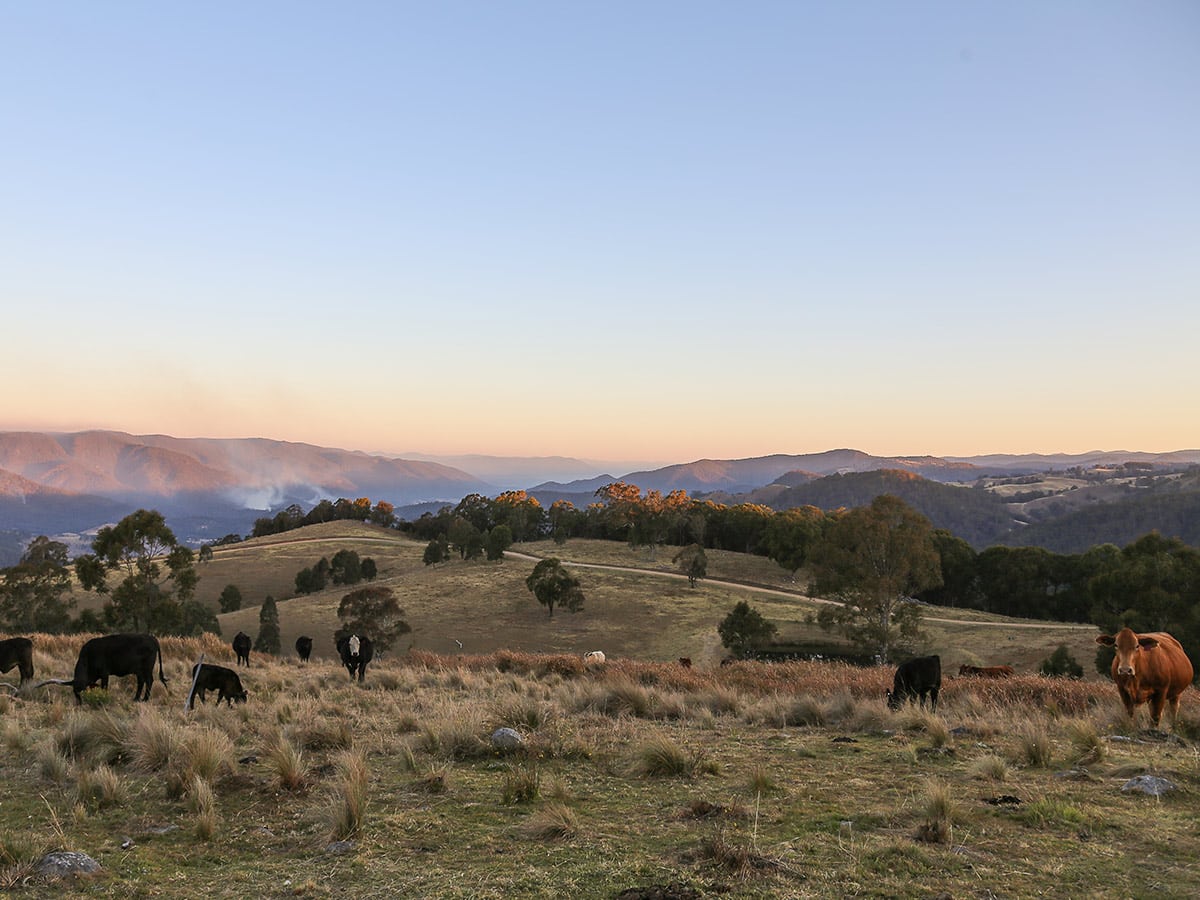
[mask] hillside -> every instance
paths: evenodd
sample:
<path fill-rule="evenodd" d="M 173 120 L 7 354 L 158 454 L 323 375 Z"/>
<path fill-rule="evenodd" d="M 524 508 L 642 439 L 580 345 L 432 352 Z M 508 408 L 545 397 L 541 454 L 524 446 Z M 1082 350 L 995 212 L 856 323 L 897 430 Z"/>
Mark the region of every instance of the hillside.
<path fill-rule="evenodd" d="M 875 497 L 885 493 L 895 495 L 928 518 L 936 528 L 947 530 L 977 547 L 984 547 L 996 542 L 1014 527 L 1014 518 L 1001 498 L 988 491 L 937 483 L 903 471 L 886 470 L 882 471 L 829 476 L 777 492 L 763 501 L 775 509 L 780 510 L 798 506 L 811 505 L 824 509 L 848 508 L 869 505 Z"/>
<path fill-rule="evenodd" d="M 214 608 L 225 584 L 237 584 L 247 608 L 218 617 L 226 641 L 239 630 L 256 636 L 260 600 L 268 594 L 277 598 L 283 647 L 290 648 L 302 633 L 314 638 L 314 653 L 332 657 L 337 605 L 349 588 L 337 587 L 309 596 L 292 597 L 295 572 L 346 547 L 376 560 L 380 575 L 374 583 L 392 588 L 413 630 L 397 648 L 447 653 L 487 653 L 503 649 L 581 654 L 597 647 L 614 657 L 662 661 L 688 655 L 698 663 L 714 664 L 725 654 L 715 628 L 738 601 L 745 599 L 779 626 L 781 640 L 827 642 L 832 638 L 807 620 L 819 605 L 799 590 L 806 578 L 791 582 L 787 573 L 765 558 L 723 551 L 709 551 L 709 577 L 691 590 L 664 553 L 655 559 L 615 542 L 574 540 L 560 547 L 548 541 L 517 545 L 502 563 L 456 560 L 430 567 L 421 562 L 424 545 L 394 532 L 353 523 L 329 523 L 214 550 L 213 561 L 203 564 L 197 597 Z M 950 664 L 1000 659 L 1030 672 L 1064 640 L 1081 659 L 1093 655 L 1091 627 L 1014 621 L 980 613 L 928 610 L 930 641 Z M 551 620 L 523 583 L 538 558 L 552 555 L 562 558 L 581 580 L 586 600 L 582 613 L 557 613 Z"/>

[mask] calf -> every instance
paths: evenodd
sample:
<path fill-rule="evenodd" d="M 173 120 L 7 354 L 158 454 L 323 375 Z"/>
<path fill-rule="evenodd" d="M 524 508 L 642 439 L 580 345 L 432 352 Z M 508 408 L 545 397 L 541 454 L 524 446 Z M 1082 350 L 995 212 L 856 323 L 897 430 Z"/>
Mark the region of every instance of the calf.
<path fill-rule="evenodd" d="M 248 695 L 244 689 L 236 672 L 225 667 L 205 663 L 193 666 L 192 675 L 194 686 L 193 692 L 188 702 L 188 709 L 193 708 L 196 696 L 205 703 L 205 693 L 210 690 L 218 690 L 217 706 L 224 699 L 230 707 L 234 702 L 245 703 Z"/>
<path fill-rule="evenodd" d="M 250 637 L 243 632 L 239 631 L 232 641 L 232 646 L 237 656 L 237 665 L 249 665 L 249 656 L 252 644 Z"/>
<path fill-rule="evenodd" d="M 368 637 L 353 634 L 344 636 L 336 642 L 337 649 L 343 663 L 349 671 L 351 679 L 354 680 L 356 673 L 359 682 L 363 681 L 367 665 L 373 657 L 373 645 Z"/>
<path fill-rule="evenodd" d="M 302 636 L 297 639 L 295 646 L 296 651 L 301 661 L 306 662 L 309 660 L 312 648 L 312 641 L 311 637 L 306 636 Z"/>
<path fill-rule="evenodd" d="M 678 660 L 679 664 L 684 668 L 690 669 L 692 666 L 692 660 L 688 657 L 680 657 Z"/>
<path fill-rule="evenodd" d="M 600 650 L 593 650 L 584 654 L 583 661 L 585 666 L 603 665 L 606 661 L 606 657 L 604 652 Z"/>
<path fill-rule="evenodd" d="M 16 666 L 20 674 L 20 682 L 22 686 L 33 677 L 34 673 L 32 658 L 32 642 L 30 638 L 24 637 L 15 637 L 0 641 L 0 672 L 6 673 Z"/>
<path fill-rule="evenodd" d="M 81 704 L 81 693 L 98 681 L 100 688 L 107 689 L 110 676 L 122 677 L 133 674 L 138 678 L 134 701 L 148 701 L 152 690 L 154 662 L 158 661 L 159 679 L 166 687 L 167 681 L 163 674 L 161 650 L 156 638 L 149 634 L 113 634 L 90 639 L 81 647 L 71 683 L 77 702 Z"/>
<path fill-rule="evenodd" d="M 893 690 L 887 693 L 887 704 L 890 709 L 897 711 L 906 700 L 919 700 L 921 706 L 924 707 L 926 695 L 929 696 L 931 709 L 936 711 L 937 699 L 941 684 L 941 670 L 940 657 L 936 655 L 913 658 L 901 664 L 895 673 Z"/>

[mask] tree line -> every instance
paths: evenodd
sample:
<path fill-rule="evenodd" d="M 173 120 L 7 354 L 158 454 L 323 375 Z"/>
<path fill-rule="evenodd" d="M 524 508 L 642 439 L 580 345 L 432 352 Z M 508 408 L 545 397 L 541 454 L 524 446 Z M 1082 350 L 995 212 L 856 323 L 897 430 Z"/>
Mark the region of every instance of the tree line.
<path fill-rule="evenodd" d="M 463 559 L 500 558 L 511 543 L 551 537 L 557 544 L 576 537 L 621 541 L 652 556 L 668 545 L 687 549 L 673 557 L 701 578 L 704 548 L 766 555 L 794 577 L 804 568 L 810 594 L 844 601 L 826 611 L 822 623 L 887 653 L 911 639 L 919 603 L 975 609 L 1011 616 L 1092 623 L 1110 632 L 1126 624 L 1138 631 L 1170 630 L 1188 647 L 1200 648 L 1200 551 L 1176 539 L 1149 532 L 1122 548 L 1105 543 L 1078 554 L 1059 554 L 1037 547 L 992 546 L 980 552 L 950 531 L 933 528 L 928 519 L 897 497 L 884 493 L 865 506 L 825 510 L 809 505 L 781 511 L 750 503 L 727 506 L 674 491 L 666 494 L 618 481 L 601 487 L 585 510 L 559 499 L 548 510 L 524 491 L 507 491 L 492 499 L 476 493 L 412 521 L 398 520 L 391 504 L 366 499 L 322 501 L 307 513 L 295 505 L 256 522 L 253 537 L 343 517 L 393 527 L 429 542 L 424 560 L 432 565 L 456 553 Z M 184 635 L 219 630 L 214 613 L 193 598 L 198 578 L 193 551 L 179 544 L 158 511 L 140 510 L 98 533 L 91 550 L 69 564 L 66 546 L 43 536 L 33 540 L 17 565 L 0 571 L 0 626 L 15 632 L 122 629 Z M 106 597 L 101 613 L 86 610 L 73 619 L 69 592 L 72 571 L 84 588 Z M 298 573 L 297 590 L 303 592 L 327 574 L 315 569 Z M 361 561 L 347 557 L 337 562 L 361 573 Z M 892 570 L 880 562 L 903 560 L 905 567 Z"/>

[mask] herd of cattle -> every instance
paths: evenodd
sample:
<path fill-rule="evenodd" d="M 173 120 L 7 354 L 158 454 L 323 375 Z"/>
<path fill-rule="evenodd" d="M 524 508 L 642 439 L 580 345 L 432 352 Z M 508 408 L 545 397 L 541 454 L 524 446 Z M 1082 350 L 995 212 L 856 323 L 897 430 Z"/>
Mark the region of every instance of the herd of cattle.
<path fill-rule="evenodd" d="M 1148 703 L 1152 723 L 1157 729 L 1165 707 L 1173 726 L 1177 714 L 1180 696 L 1193 679 L 1193 667 L 1178 640 L 1164 632 L 1139 634 L 1125 627 L 1115 635 L 1099 635 L 1095 642 L 1115 648 L 1111 674 L 1130 720 L 1138 706 Z M 135 702 L 149 700 L 154 678 L 154 667 L 157 662 L 159 680 L 166 686 L 159 641 L 150 634 L 112 634 L 90 639 L 81 647 L 72 679 L 50 679 L 39 684 L 71 685 L 78 703 L 84 690 L 96 686 L 107 689 L 110 677 L 136 676 Z M 913 658 L 899 665 L 894 675 L 892 690 L 886 693 L 887 705 L 894 711 L 910 700 L 935 710 L 942 683 L 941 659 L 936 655 Z M 246 702 L 248 695 L 234 669 L 201 662 L 192 668 L 192 687 L 188 697 L 189 709 L 197 696 L 203 703 L 208 691 L 218 691 L 217 703 Z M 352 680 L 363 682 L 367 666 L 373 658 L 373 645 L 368 637 L 352 633 L 336 640 L 337 651 Z M 32 639 L 16 637 L 0 641 L 0 673 L 18 668 L 22 687 L 34 677 Z M 959 677 L 1007 678 L 1015 674 L 1011 666 L 978 667 L 963 664 L 959 669 Z M 248 666 L 252 642 L 247 634 L 239 632 L 231 642 L 239 665 Z M 312 638 L 302 635 L 294 646 L 301 661 L 308 661 L 312 650 Z M 596 650 L 584 654 L 585 667 L 599 666 L 606 662 L 604 651 Z M 692 660 L 680 657 L 680 665 L 690 669 Z"/>
<path fill-rule="evenodd" d="M 149 700 L 154 681 L 154 669 L 157 662 L 159 680 L 165 687 L 168 683 L 163 670 L 161 649 L 157 638 L 149 634 L 112 634 L 88 639 L 80 649 L 72 679 L 49 679 L 38 683 L 38 687 L 50 684 L 71 685 L 78 704 L 82 702 L 82 693 L 92 687 L 108 688 L 110 677 L 136 676 L 135 702 Z M 218 691 L 217 706 L 223 700 L 230 704 L 247 701 L 248 695 L 236 671 L 223 666 L 202 662 L 193 666 L 187 706 L 191 709 L 196 698 L 204 702 L 208 691 Z M 21 687 L 34 678 L 33 643 L 29 637 L 16 637 L 0 641 L 0 674 L 18 667 Z M 352 679 L 363 680 L 367 665 L 373 657 L 373 645 L 368 637 L 351 634 L 336 640 L 337 650 Z M 240 631 L 231 642 L 239 665 L 249 665 L 251 641 L 248 635 Z M 295 648 L 301 660 L 307 662 L 312 651 L 312 638 L 303 635 L 296 641 Z"/>

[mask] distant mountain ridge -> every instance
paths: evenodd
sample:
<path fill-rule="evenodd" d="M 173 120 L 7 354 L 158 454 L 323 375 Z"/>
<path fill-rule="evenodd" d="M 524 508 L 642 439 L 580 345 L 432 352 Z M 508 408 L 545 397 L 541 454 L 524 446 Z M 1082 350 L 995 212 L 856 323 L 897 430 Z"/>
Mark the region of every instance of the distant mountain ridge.
<path fill-rule="evenodd" d="M 1021 475 L 1079 466 L 1118 465 L 1129 462 L 1164 467 L 1200 463 L 1200 449 L 1160 453 L 1101 451 L 1084 454 L 1034 454 L 947 458 L 927 456 L 878 457 L 853 449 L 729 460 L 707 459 L 614 475 L 605 473 L 564 482 L 547 480 L 544 475 L 582 472 L 609 465 L 562 457 L 445 457 L 474 465 L 491 478 L 431 458 L 411 459 L 260 438 L 238 439 L 183 438 L 96 430 L 70 433 L 0 432 L 0 565 L 12 564 L 25 541 L 38 534 L 83 534 L 143 506 L 161 510 L 180 538 L 194 545 L 233 533 L 245 535 L 261 513 L 294 503 L 308 509 L 322 499 L 365 497 L 393 503 L 399 511 L 436 509 L 474 492 L 490 496 L 520 484 L 545 506 L 564 498 L 581 508 L 595 501 L 595 490 L 616 480 L 636 485 L 644 491 L 681 491 L 722 502 L 755 502 L 782 508 L 792 503 L 831 501 L 842 504 L 881 483 L 878 478 L 821 484 L 830 477 L 887 471 L 942 485 L 972 482 L 987 474 Z M 889 488 L 920 500 L 937 521 L 984 541 L 1006 530 L 1008 515 L 987 501 L 965 504 L 961 514 L 951 511 L 959 495 L 930 490 L 916 483 L 892 478 Z"/>

